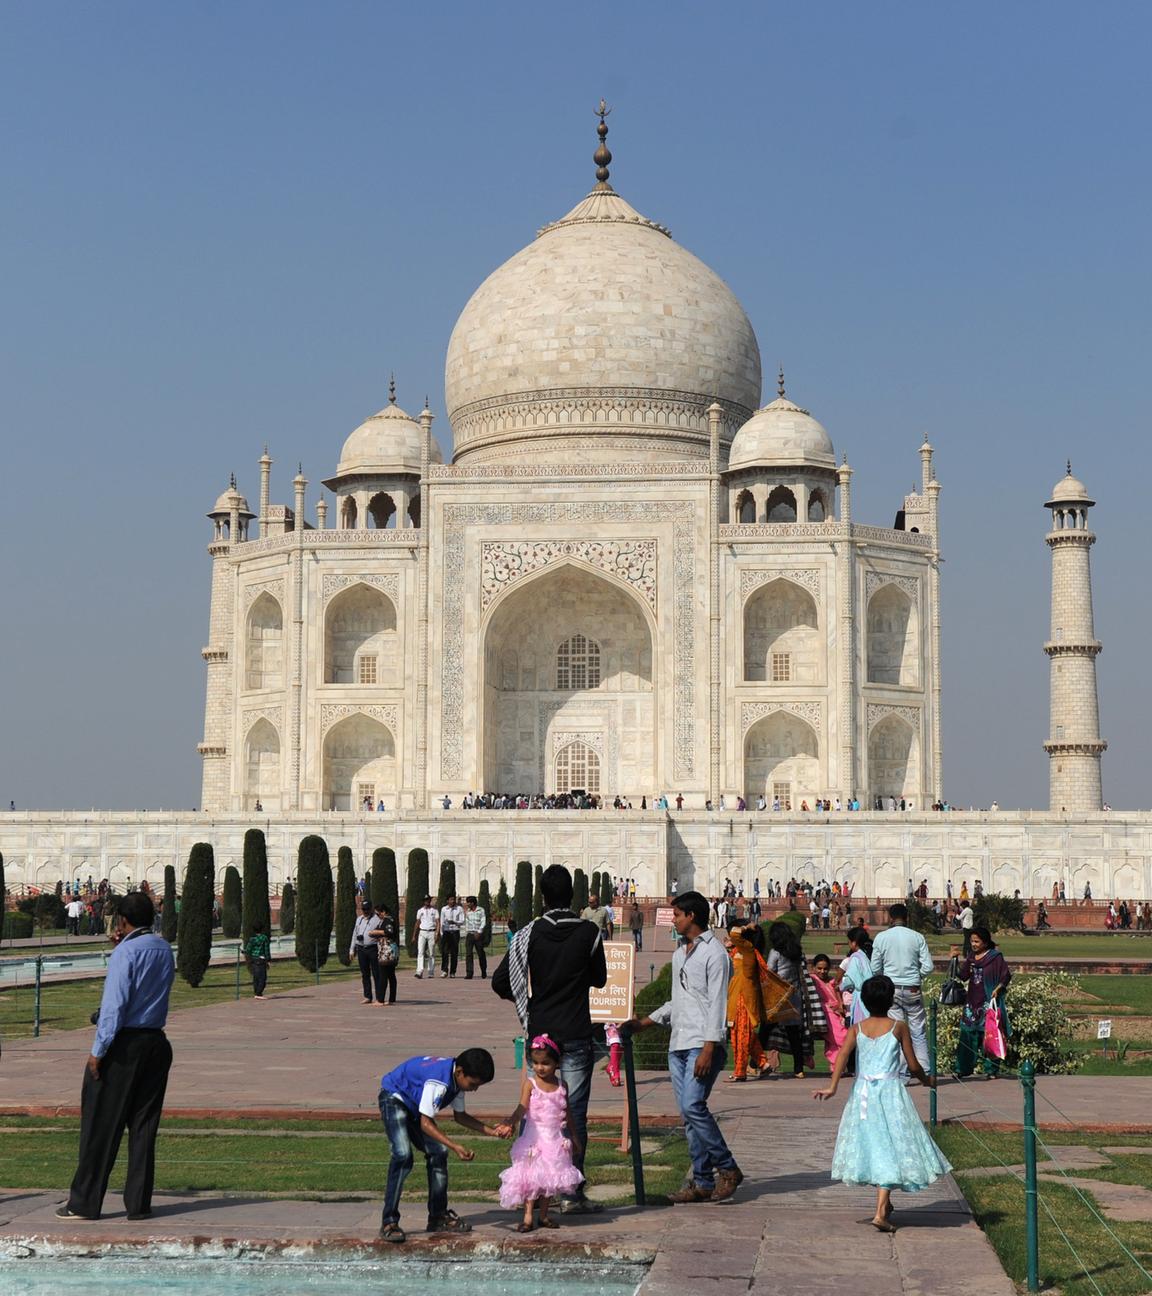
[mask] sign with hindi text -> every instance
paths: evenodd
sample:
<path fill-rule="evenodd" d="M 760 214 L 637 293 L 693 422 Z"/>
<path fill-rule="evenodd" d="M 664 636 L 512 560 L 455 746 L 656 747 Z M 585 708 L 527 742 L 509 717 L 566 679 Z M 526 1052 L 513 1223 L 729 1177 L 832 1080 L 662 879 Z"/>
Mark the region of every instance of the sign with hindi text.
<path fill-rule="evenodd" d="M 655 920 L 655 927 L 667 927 L 671 928 L 673 924 L 673 907 L 660 907 L 656 909 Z"/>
<path fill-rule="evenodd" d="M 606 955 L 608 978 L 604 987 L 589 989 L 589 1006 L 591 1019 L 594 1023 L 614 1022 L 619 1023 L 630 1019 L 633 1014 L 634 990 L 634 966 L 635 946 L 631 940 L 624 942 L 605 942 L 603 947 Z"/>

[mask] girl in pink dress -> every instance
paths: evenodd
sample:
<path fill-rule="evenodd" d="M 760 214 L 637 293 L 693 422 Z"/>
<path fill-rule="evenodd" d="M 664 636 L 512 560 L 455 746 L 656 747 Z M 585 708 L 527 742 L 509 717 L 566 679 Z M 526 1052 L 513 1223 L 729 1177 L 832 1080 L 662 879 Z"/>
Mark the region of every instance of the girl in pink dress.
<path fill-rule="evenodd" d="M 585 1178 L 572 1162 L 572 1144 L 563 1132 L 568 1120 L 567 1092 L 558 1075 L 561 1057 L 559 1046 L 546 1035 L 539 1035 L 530 1040 L 529 1063 L 522 1085 L 519 1104 L 507 1123 L 514 1128 L 527 1116 L 522 1133 L 511 1148 L 512 1165 L 500 1175 L 500 1203 L 506 1210 L 524 1206 L 524 1217 L 516 1230 L 525 1234 L 534 1230 L 534 1208 L 539 1207 L 538 1227 L 552 1229 L 559 1227 L 549 1214 L 552 1197 L 573 1193 Z"/>

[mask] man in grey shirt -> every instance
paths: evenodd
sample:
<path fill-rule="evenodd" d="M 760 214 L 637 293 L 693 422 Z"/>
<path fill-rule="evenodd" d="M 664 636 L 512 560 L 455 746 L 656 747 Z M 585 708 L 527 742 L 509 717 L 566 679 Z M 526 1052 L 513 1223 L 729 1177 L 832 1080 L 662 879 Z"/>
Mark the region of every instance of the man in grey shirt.
<path fill-rule="evenodd" d="M 924 937 L 906 926 L 908 908 L 903 904 L 894 904 L 887 909 L 891 926 L 875 937 L 871 962 L 872 975 L 887 975 L 896 986 L 896 996 L 888 1016 L 907 1022 L 911 1035 L 914 1053 L 925 1071 L 930 1069 L 926 1030 L 926 1018 L 922 989 L 922 979 L 933 972 L 933 961 Z"/>
<path fill-rule="evenodd" d="M 627 1024 L 634 1033 L 655 1024 L 672 1026 L 669 1047 L 669 1071 L 692 1158 L 692 1183 L 669 1195 L 675 1204 L 729 1199 L 744 1178 L 707 1105 L 715 1079 L 724 1068 L 728 988 L 732 966 L 723 945 L 708 927 L 709 901 L 698 892 L 687 892 L 673 900 L 673 925 L 681 941 L 672 957 L 672 999 L 644 1019 L 634 1018 Z"/>

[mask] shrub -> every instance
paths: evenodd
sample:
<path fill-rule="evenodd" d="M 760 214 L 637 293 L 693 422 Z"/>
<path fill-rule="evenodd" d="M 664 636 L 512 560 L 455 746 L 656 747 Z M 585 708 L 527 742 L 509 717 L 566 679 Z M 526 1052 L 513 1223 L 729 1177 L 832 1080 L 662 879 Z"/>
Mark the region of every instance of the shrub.
<path fill-rule="evenodd" d="M 532 921 L 533 897 L 533 877 L 532 866 L 529 861 L 523 860 L 517 863 L 516 868 L 512 915 L 518 931 Z"/>
<path fill-rule="evenodd" d="M 975 925 L 986 925 L 993 934 L 999 930 L 1010 930 L 1021 931 L 1024 927 L 1025 906 L 1023 900 L 996 893 L 982 895 L 973 901 L 972 905 Z"/>
<path fill-rule="evenodd" d="M 266 934 L 271 935 L 271 914 L 266 842 L 265 835 L 261 829 L 255 828 L 247 831 L 244 839 L 243 856 L 242 911 L 241 938 L 245 943 L 250 938 L 257 922 L 261 923 Z M 286 933 L 292 932 L 292 926 L 284 928 L 282 916 L 281 929 Z"/>
<path fill-rule="evenodd" d="M 39 894 L 33 901 L 33 911 L 36 926 L 40 929 L 51 928 L 59 929 L 66 926 L 66 910 L 59 895 L 53 892 L 47 892 Z"/>
<path fill-rule="evenodd" d="M 10 940 L 30 938 L 33 933 L 33 920 L 32 915 L 18 911 L 4 912 L 3 920 L 2 937 Z"/>
<path fill-rule="evenodd" d="M 164 871 L 164 880 L 161 935 L 172 945 L 176 940 L 179 914 L 177 900 L 176 871 L 174 865 L 166 865 Z"/>
<path fill-rule="evenodd" d="M 937 931 L 935 916 L 932 908 L 914 897 L 910 897 L 905 901 L 908 911 L 907 926 L 916 931 L 931 934 Z"/>
<path fill-rule="evenodd" d="M 327 962 L 333 922 L 333 880 L 327 845 L 323 838 L 310 834 L 301 840 L 298 852 L 296 879 L 298 890 L 295 941 L 296 960 L 308 971 L 315 972 Z"/>
<path fill-rule="evenodd" d="M 573 900 L 572 905 L 574 913 L 579 914 L 588 906 L 589 887 L 587 875 L 582 868 L 578 868 L 574 871 L 573 880 Z"/>
<path fill-rule="evenodd" d="M 495 900 L 495 909 L 498 916 L 505 920 L 510 916 L 511 901 L 505 879 L 501 876 Z"/>
<path fill-rule="evenodd" d="M 1015 1071 L 1025 1059 L 1032 1061 L 1037 1074 L 1072 1074 L 1080 1068 L 1081 1060 L 1071 1047 L 1072 1021 L 1064 1002 L 1079 990 L 1079 980 L 1065 972 L 1046 972 L 1040 974 L 1014 976 L 1007 993 L 1007 1009 L 1011 1028 L 1005 1065 Z M 962 1009 L 938 1005 L 937 1043 L 938 1071 L 945 1074 L 953 1069 Z M 938 975 L 924 980 L 924 995 L 937 999 L 942 978 Z"/>
<path fill-rule="evenodd" d="M 455 862 L 450 859 L 443 859 L 440 864 L 438 889 L 436 899 L 436 906 L 439 910 L 445 905 L 449 897 L 456 895 L 456 869 Z"/>
<path fill-rule="evenodd" d="M 292 934 L 295 929 L 296 906 L 295 901 L 295 891 L 291 882 L 285 882 L 282 892 L 279 918 L 281 932 L 286 935 Z"/>
<path fill-rule="evenodd" d="M 352 852 L 348 846 L 341 846 L 338 851 L 338 859 L 335 904 L 335 950 L 340 963 L 347 966 L 351 963 L 350 951 L 356 918 L 356 880 Z"/>
<path fill-rule="evenodd" d="M 544 900 L 542 888 L 542 881 L 543 869 L 542 865 L 536 864 L 534 872 L 533 917 L 540 917 L 544 912 Z"/>
<path fill-rule="evenodd" d="M 372 886 L 371 897 L 374 904 L 384 904 L 398 924 L 400 916 L 400 904 L 395 852 L 389 847 L 380 847 L 374 851 L 372 859 Z"/>
<path fill-rule="evenodd" d="M 241 879 L 238 870 L 230 864 L 225 869 L 222 894 L 221 917 L 222 934 L 227 938 L 235 940 L 241 933 Z"/>
<path fill-rule="evenodd" d="M 492 936 L 492 899 L 488 880 L 482 880 L 477 897 L 478 906 L 486 913 L 486 920 L 482 936 L 482 942 L 484 946 L 490 945 Z"/>
<path fill-rule="evenodd" d="M 796 910 L 786 910 L 776 917 L 763 920 L 760 924 L 764 933 L 765 943 L 766 948 L 771 948 L 768 938 L 769 929 L 774 922 L 781 921 L 792 927 L 795 931 L 797 938 L 802 940 L 806 930 L 807 920 L 805 913 L 798 909 Z"/>
<path fill-rule="evenodd" d="M 194 988 L 200 985 L 210 962 L 213 918 L 215 873 L 213 847 L 206 843 L 196 843 L 190 852 L 183 885 L 177 937 L 177 970 L 185 981 Z"/>
<path fill-rule="evenodd" d="M 416 958 L 416 915 L 429 891 L 429 859 L 427 851 L 422 848 L 413 848 L 408 855 L 408 879 L 405 920 L 405 942 L 411 956 Z"/>

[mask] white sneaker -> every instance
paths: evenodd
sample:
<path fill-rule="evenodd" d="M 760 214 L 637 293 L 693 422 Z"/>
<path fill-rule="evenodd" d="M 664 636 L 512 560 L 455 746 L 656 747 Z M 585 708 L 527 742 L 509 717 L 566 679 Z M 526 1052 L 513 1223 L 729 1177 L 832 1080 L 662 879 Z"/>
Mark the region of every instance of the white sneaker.
<path fill-rule="evenodd" d="M 443 970 L 440 974 L 441 978 L 444 979 L 448 977 L 448 973 L 444 971 Z"/>

